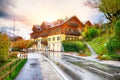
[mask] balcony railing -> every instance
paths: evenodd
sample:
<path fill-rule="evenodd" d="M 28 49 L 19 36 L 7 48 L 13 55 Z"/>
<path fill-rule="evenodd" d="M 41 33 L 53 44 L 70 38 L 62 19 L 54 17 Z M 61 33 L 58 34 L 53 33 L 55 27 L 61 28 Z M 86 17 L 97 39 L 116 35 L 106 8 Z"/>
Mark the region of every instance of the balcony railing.
<path fill-rule="evenodd" d="M 48 41 L 46 39 L 45 41 L 41 41 L 41 44 L 43 44 L 47 45 L 48 43 Z"/>
<path fill-rule="evenodd" d="M 71 35 L 80 36 L 82 34 L 79 32 L 66 32 L 67 35 Z"/>

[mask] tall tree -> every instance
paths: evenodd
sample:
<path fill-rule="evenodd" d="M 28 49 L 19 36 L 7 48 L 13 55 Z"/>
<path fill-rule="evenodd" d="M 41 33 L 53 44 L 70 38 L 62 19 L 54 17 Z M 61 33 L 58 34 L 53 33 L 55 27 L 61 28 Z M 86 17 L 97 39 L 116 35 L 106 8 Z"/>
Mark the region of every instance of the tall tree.
<path fill-rule="evenodd" d="M 99 5 L 99 7 L 100 11 L 101 11 L 105 14 L 106 18 L 110 20 L 111 22 L 120 16 L 120 0 L 100 0 L 101 2 Z"/>
<path fill-rule="evenodd" d="M 111 21 L 109 22 L 112 22 L 118 18 L 120 17 L 120 0 L 87 0 L 85 3 L 85 5 L 89 6 L 93 8 L 99 8 L 100 11 L 103 12 L 107 19 Z"/>
<path fill-rule="evenodd" d="M 29 48 L 33 45 L 33 41 L 29 40 L 21 40 L 17 41 L 14 41 L 12 44 L 12 48 L 25 49 L 27 50 Z"/>
<path fill-rule="evenodd" d="M 4 34 L 0 33 L 0 62 L 2 62 L 6 60 L 7 60 L 10 46 L 9 36 L 8 38 L 7 34 Z"/>

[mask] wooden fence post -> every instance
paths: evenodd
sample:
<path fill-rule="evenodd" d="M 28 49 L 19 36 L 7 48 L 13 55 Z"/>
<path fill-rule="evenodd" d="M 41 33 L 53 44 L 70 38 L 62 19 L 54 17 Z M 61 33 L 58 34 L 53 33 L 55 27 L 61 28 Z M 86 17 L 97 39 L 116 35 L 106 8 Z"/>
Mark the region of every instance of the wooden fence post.
<path fill-rule="evenodd" d="M 10 64 L 10 72 L 9 76 L 11 77 L 11 74 L 12 64 Z"/>

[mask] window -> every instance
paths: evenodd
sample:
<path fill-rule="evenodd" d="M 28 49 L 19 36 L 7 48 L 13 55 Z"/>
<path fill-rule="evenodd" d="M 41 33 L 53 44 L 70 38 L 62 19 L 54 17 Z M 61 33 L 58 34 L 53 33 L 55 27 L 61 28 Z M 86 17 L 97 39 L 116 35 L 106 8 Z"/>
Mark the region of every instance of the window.
<path fill-rule="evenodd" d="M 66 38 L 65 36 L 65 40 L 68 40 L 67 36 Z"/>
<path fill-rule="evenodd" d="M 34 41 L 37 42 L 37 40 Z"/>
<path fill-rule="evenodd" d="M 75 38 L 71 37 L 71 41 L 72 40 Z"/>
<path fill-rule="evenodd" d="M 56 29 L 55 32 L 58 32 L 58 29 Z"/>
<path fill-rule="evenodd" d="M 71 32 L 74 32 L 73 28 L 72 30 L 71 28 Z"/>
<path fill-rule="evenodd" d="M 65 37 L 65 40 L 70 40 L 70 37 Z"/>
<path fill-rule="evenodd" d="M 52 40 L 55 41 L 55 37 L 53 37 Z"/>
<path fill-rule="evenodd" d="M 69 30 L 68 28 L 65 29 L 67 33 Z"/>
<path fill-rule="evenodd" d="M 59 37 L 58 35 L 57 40 L 60 40 L 60 36 Z"/>
<path fill-rule="evenodd" d="M 60 32 L 60 28 L 58 28 L 57 31 Z"/>
<path fill-rule="evenodd" d="M 42 39 L 38 39 L 38 42 L 42 41 L 40 40 Z"/>
<path fill-rule="evenodd" d="M 51 38 L 48 38 L 48 41 L 51 41 Z"/>
<path fill-rule="evenodd" d="M 79 30 L 76 30 L 76 34 L 80 34 Z"/>
<path fill-rule="evenodd" d="M 78 38 L 74 37 L 75 40 Z"/>
<path fill-rule="evenodd" d="M 60 29 L 58 28 L 54 31 L 56 32 L 60 32 Z"/>

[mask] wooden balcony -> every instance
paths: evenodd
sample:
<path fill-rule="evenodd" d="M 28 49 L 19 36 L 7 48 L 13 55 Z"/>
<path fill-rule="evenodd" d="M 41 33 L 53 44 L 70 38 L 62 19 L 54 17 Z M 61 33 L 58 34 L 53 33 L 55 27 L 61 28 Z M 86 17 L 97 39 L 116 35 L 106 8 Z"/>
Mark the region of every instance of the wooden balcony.
<path fill-rule="evenodd" d="M 48 41 L 46 40 L 42 41 L 41 40 L 41 44 L 47 45 L 48 43 Z"/>
<path fill-rule="evenodd" d="M 82 34 L 79 32 L 66 32 L 66 35 L 70 35 L 79 36 Z"/>

